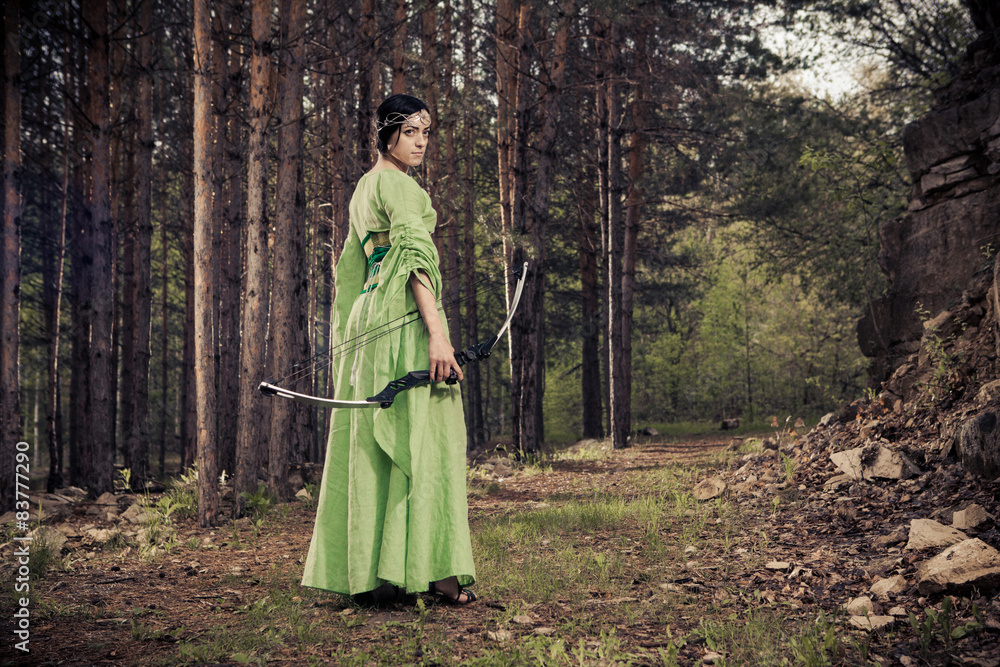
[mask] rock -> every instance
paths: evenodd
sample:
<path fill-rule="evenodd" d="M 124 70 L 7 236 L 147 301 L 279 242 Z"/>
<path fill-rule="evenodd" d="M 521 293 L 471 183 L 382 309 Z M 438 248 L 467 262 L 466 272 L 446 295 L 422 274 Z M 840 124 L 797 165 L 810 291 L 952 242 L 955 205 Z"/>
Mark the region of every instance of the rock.
<path fill-rule="evenodd" d="M 824 415 L 818 422 L 817 427 L 826 427 L 836 419 L 836 413 L 831 412 Z"/>
<path fill-rule="evenodd" d="M 936 521 L 928 519 L 913 519 L 910 524 L 909 539 L 904 549 L 911 550 L 952 545 L 967 539 L 965 534 L 955 529 L 941 524 Z"/>
<path fill-rule="evenodd" d="M 135 524 L 147 523 L 151 516 L 148 510 L 139 503 L 137 502 L 132 505 L 120 515 L 120 519 Z"/>
<path fill-rule="evenodd" d="M 720 430 L 730 430 L 739 428 L 740 421 L 739 418 L 733 418 L 729 419 L 721 419 Z"/>
<path fill-rule="evenodd" d="M 870 632 L 884 629 L 893 625 L 897 619 L 893 616 L 863 616 L 857 615 L 851 617 L 849 620 L 850 625 Z"/>
<path fill-rule="evenodd" d="M 843 473 L 854 479 L 861 479 L 870 480 L 878 478 L 897 479 L 905 479 L 921 473 L 920 469 L 904 454 L 879 445 L 870 446 L 831 453 L 829 458 Z"/>
<path fill-rule="evenodd" d="M 694 487 L 693 492 L 694 497 L 700 501 L 708 500 L 722 495 L 726 489 L 726 483 L 720 478 L 716 476 L 704 480 Z"/>
<path fill-rule="evenodd" d="M 923 596 L 941 593 L 963 593 L 975 589 L 984 593 L 1000 586 L 1000 553 L 983 541 L 974 538 L 955 544 L 921 565 L 917 572 L 918 589 Z"/>
<path fill-rule="evenodd" d="M 553 628 L 549 627 L 538 627 L 534 628 L 533 632 L 538 635 L 545 636 L 552 636 L 557 631 Z"/>
<path fill-rule="evenodd" d="M 959 432 L 958 441 L 959 455 L 966 470 L 988 480 L 992 480 L 1000 475 L 1000 413 L 991 410 L 987 410 L 972 418 L 963 424 Z"/>
<path fill-rule="evenodd" d="M 979 504 L 973 504 L 963 510 L 956 511 L 953 516 L 952 526 L 959 530 L 964 530 L 975 529 L 987 523 L 992 517 Z"/>
<path fill-rule="evenodd" d="M 724 656 L 714 651 L 710 651 L 703 655 L 702 660 L 702 664 L 712 665 L 721 664 L 724 662 Z"/>
<path fill-rule="evenodd" d="M 54 555 L 58 555 L 67 541 L 67 536 L 61 531 L 55 528 L 47 526 L 40 526 L 31 531 L 29 534 L 32 538 L 35 546 L 41 543 L 48 545 L 51 549 Z"/>
<path fill-rule="evenodd" d="M 790 566 L 790 563 L 785 561 L 769 561 L 765 566 L 766 569 L 773 570 L 787 571 Z"/>
<path fill-rule="evenodd" d="M 860 597 L 852 599 L 845 605 L 845 610 L 849 613 L 855 616 L 863 616 L 870 614 L 874 611 L 874 605 L 871 599 L 867 596 L 860 596 Z"/>
<path fill-rule="evenodd" d="M 828 491 L 835 492 L 839 490 L 843 487 L 848 486 L 854 478 L 847 474 L 842 474 L 829 478 L 824 484 L 824 489 Z"/>
<path fill-rule="evenodd" d="M 529 615 L 523 614 L 519 614 L 521 615 L 516 615 L 510 620 L 514 623 L 521 625 L 532 625 L 533 621 Z"/>
<path fill-rule="evenodd" d="M 499 629 L 495 631 L 488 631 L 487 634 L 488 638 L 494 641 L 499 642 L 504 642 L 508 641 L 512 638 L 512 634 L 508 631 L 503 629 Z"/>
<path fill-rule="evenodd" d="M 901 543 L 907 539 L 908 535 L 908 527 L 901 525 L 896 527 L 893 531 L 886 535 L 875 537 L 872 541 L 872 546 L 877 549 L 883 549 Z"/>
<path fill-rule="evenodd" d="M 994 380 L 984 384 L 979 390 L 975 398 L 976 403 L 979 407 L 983 407 L 989 404 L 1000 401 L 1000 380 Z"/>
<path fill-rule="evenodd" d="M 646 436 L 650 437 L 659 435 L 659 432 L 654 428 L 650 427 L 646 427 L 638 431 L 638 435 Z"/>
<path fill-rule="evenodd" d="M 900 606 L 893 606 L 889 611 L 889 615 L 896 617 L 904 617 L 908 616 L 908 612 L 904 607 Z"/>
<path fill-rule="evenodd" d="M 93 504 L 98 505 L 104 505 L 117 506 L 117 499 L 114 493 L 109 492 L 105 492 L 95 500 L 94 499 Z"/>
<path fill-rule="evenodd" d="M 768 437 L 762 440 L 762 446 L 765 451 L 769 450 L 778 451 L 778 443 L 774 438 Z"/>
<path fill-rule="evenodd" d="M 907 586 L 907 581 L 902 575 L 895 575 L 894 576 L 876 581 L 870 588 L 870 592 L 877 597 L 886 597 L 890 594 L 899 594 L 906 590 Z"/>
<path fill-rule="evenodd" d="M 118 529 L 106 529 L 90 528 L 83 533 L 82 543 L 86 545 L 103 545 L 119 534 Z"/>
<path fill-rule="evenodd" d="M 313 499 L 312 494 L 305 488 L 301 488 L 295 495 L 296 498 L 300 498 L 307 501 Z"/>

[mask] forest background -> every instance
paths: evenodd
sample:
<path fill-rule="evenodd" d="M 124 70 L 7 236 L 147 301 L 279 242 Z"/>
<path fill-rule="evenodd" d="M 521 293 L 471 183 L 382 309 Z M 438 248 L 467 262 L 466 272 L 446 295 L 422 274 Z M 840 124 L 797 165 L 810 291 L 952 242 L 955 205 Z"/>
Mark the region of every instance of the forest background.
<path fill-rule="evenodd" d="M 902 161 L 901 130 L 928 109 L 932 90 L 949 79 L 975 31 L 964 4 L 950 0 L 679 0 L 675 2 L 496 0 L 238 0 L 173 3 L 151 0 L 69 0 L 4 4 L 4 201 L 0 375 L 0 498 L 6 507 L 14 496 L 14 444 L 33 444 L 32 472 L 46 470 L 49 490 L 73 483 L 96 495 L 114 488 L 115 467 L 128 470 L 134 483 L 198 464 L 201 524 L 217 522 L 217 477 L 234 476 L 237 492 L 254 490 L 260 478 L 278 495 L 287 494 L 288 465 L 324 459 L 326 412 L 257 393 L 258 382 L 292 375 L 284 386 L 316 396 L 336 395 L 322 357 L 328 351 L 333 269 L 347 233 L 347 204 L 355 182 L 373 163 L 372 118 L 380 99 L 399 91 L 427 100 L 436 126 L 427 158 L 416 175 L 438 208 L 437 243 L 446 284 L 442 302 L 456 349 L 490 338 L 506 316 L 515 265 L 532 266 L 509 340 L 490 359 L 468 366 L 464 389 L 470 448 L 501 442 L 530 453 L 551 442 L 608 436 L 620 448 L 638 426 L 739 417 L 751 423 L 769 415 L 818 415 L 861 394 L 868 379 L 853 327 L 861 313 L 885 288 L 878 262 L 878 225 L 903 211 L 911 185 Z M 816 94 L 796 76 L 820 59 L 846 62 L 855 84 L 845 93 Z"/>

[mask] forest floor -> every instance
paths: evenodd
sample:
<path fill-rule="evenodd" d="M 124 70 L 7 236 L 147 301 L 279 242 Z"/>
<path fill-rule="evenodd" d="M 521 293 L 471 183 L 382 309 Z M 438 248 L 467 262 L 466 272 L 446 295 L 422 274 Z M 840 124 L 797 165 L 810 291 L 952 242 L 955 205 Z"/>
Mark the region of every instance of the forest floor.
<path fill-rule="evenodd" d="M 206 531 L 153 495 L 142 538 L 148 539 L 155 513 L 167 542 L 152 555 L 119 534 L 98 547 L 86 535 L 124 523 L 120 516 L 102 522 L 87 501 L 78 502 L 58 523 L 71 540 L 32 585 L 30 655 L 12 650 L 11 592 L 4 593 L 0 664 L 123 665 L 238 664 L 701 665 L 847 665 L 1000 664 L 1000 596 L 921 597 L 912 582 L 914 568 L 932 554 L 905 551 L 891 539 L 873 540 L 922 507 L 944 507 L 940 499 L 896 482 L 859 483 L 832 491 L 826 483 L 836 472 L 819 449 L 776 431 L 776 452 L 752 437 L 640 438 L 630 449 L 613 451 L 596 442 L 524 465 L 495 457 L 469 467 L 470 513 L 480 601 L 467 607 L 441 605 L 420 596 L 417 602 L 365 609 L 338 595 L 300 587 L 299 581 L 315 514 L 314 502 L 303 500 L 260 508 L 261 514 Z M 843 608 L 851 599 L 867 594 L 872 581 L 900 572 L 911 581 L 906 590 L 875 601 L 874 614 L 895 606 L 896 621 L 876 632 L 855 628 Z M 996 514 L 995 491 L 957 475 L 954 499 L 982 498 Z M 691 493 L 698 482 L 715 476 L 728 484 L 722 495 L 700 502 Z M 135 497 L 119 495 L 117 511 L 127 509 Z M 1 550 L 5 566 L 14 560 L 9 543 Z M 925 475 L 949 474 L 947 466 Z"/>

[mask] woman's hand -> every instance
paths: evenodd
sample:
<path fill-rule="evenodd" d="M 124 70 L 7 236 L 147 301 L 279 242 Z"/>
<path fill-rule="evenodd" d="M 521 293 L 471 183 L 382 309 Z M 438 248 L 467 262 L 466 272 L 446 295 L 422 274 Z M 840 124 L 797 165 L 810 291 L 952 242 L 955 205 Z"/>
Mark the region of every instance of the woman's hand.
<path fill-rule="evenodd" d="M 445 335 L 431 335 L 428 346 L 430 380 L 434 382 L 447 380 L 453 370 L 459 381 L 465 379 L 462 370 L 455 358 L 453 347 Z"/>
<path fill-rule="evenodd" d="M 434 296 L 421 280 L 427 281 L 427 277 L 421 272 L 415 272 L 410 275 L 410 282 L 418 309 L 427 327 L 429 334 L 428 354 L 430 362 L 429 369 L 429 377 L 432 382 L 448 380 L 453 370 L 459 381 L 464 380 L 464 374 L 455 357 L 453 348 L 444 332 L 444 328 L 439 314 Z"/>

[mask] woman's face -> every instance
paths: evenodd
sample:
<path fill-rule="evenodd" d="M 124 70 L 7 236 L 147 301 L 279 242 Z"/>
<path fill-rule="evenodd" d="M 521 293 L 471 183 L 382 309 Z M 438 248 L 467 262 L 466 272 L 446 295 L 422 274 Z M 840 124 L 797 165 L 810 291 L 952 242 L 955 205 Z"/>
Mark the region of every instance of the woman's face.
<path fill-rule="evenodd" d="M 390 144 L 388 153 L 401 163 L 411 167 L 419 166 L 423 159 L 429 138 L 431 127 L 431 121 L 428 112 L 423 110 L 406 118 Z"/>

